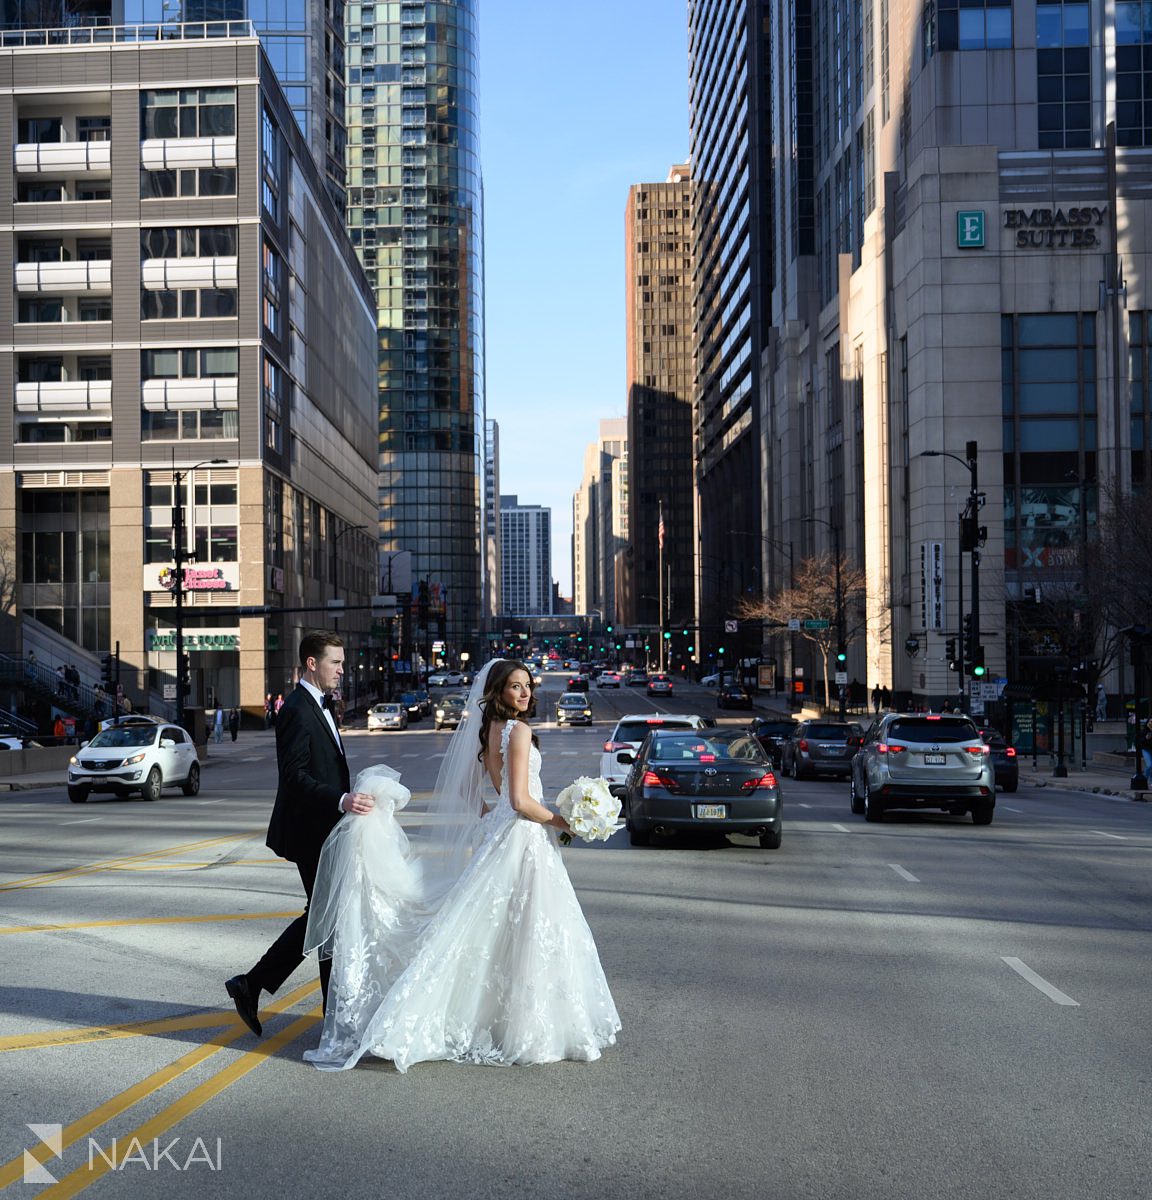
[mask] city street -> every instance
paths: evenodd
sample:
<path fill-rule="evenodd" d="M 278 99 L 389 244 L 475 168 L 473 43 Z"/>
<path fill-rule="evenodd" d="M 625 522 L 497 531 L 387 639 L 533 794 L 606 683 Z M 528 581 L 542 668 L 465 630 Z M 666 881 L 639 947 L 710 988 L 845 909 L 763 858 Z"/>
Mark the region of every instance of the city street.
<path fill-rule="evenodd" d="M 623 832 L 602 846 L 573 845 L 564 855 L 623 1018 L 623 1034 L 598 1063 L 502 1069 L 436 1063 L 401 1074 L 379 1059 L 342 1074 L 320 1074 L 300 1060 L 318 1038 L 318 981 L 309 962 L 263 1007 L 265 1037 L 259 1042 L 238 1022 L 222 981 L 252 963 L 302 904 L 298 876 L 262 844 L 276 779 L 273 735 L 244 733 L 237 744 L 211 748 L 200 795 L 69 804 L 62 787 L 0 794 L 1 1075 L 3 1102 L 0 1184 L 29 1197 L 189 1197 L 732 1197 L 837 1200 L 1011 1200 L 1149 1196 L 1151 1051 L 1146 1033 L 1152 926 L 1146 895 L 1152 856 L 1152 808 L 1117 798 L 1027 786 L 1000 798 L 991 827 L 937 814 L 897 814 L 876 826 L 850 814 L 845 782 L 784 780 L 785 826 L 781 850 L 761 850 L 752 839 L 668 841 L 633 850 Z M 550 795 L 578 774 L 598 774 L 600 749 L 621 712 L 715 712 L 714 693 L 689 686 L 667 702 L 630 690 L 591 692 L 593 727 L 558 730 L 551 719 L 565 676 L 548 675 L 538 723 Z M 417 794 L 430 788 L 449 737 L 424 721 L 403 733 L 346 733 L 353 771 L 383 758 Z M 61 1126 L 59 1147 L 43 1146 L 28 1126 Z M 30 1161 L 60 1181 L 23 1182 Z M 141 1153 L 122 1163 L 134 1137 Z"/>

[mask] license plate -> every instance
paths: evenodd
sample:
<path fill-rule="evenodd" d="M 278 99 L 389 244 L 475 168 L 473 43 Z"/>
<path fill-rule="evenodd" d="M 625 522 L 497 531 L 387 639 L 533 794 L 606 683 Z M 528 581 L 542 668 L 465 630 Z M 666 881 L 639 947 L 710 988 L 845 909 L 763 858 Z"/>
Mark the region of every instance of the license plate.
<path fill-rule="evenodd" d="M 699 819 L 724 819 L 727 814 L 725 805 L 721 804 L 699 804 L 695 806 L 696 817 Z"/>
<path fill-rule="evenodd" d="M 924 760 L 927 765 L 945 765 L 947 761 L 946 755 L 942 754 L 934 754 L 928 753 L 924 755 Z"/>

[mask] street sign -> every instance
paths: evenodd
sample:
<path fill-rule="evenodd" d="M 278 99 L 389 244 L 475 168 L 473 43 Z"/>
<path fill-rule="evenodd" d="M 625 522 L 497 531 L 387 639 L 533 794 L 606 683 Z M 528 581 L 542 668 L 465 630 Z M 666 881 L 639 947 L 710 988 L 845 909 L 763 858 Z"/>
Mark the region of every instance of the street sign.
<path fill-rule="evenodd" d="M 802 626 L 803 630 L 814 631 L 827 630 L 830 626 L 830 621 L 826 619 L 803 619 Z"/>
<path fill-rule="evenodd" d="M 788 621 L 788 628 L 790 632 L 800 632 L 800 620 L 797 618 L 790 618 Z"/>
<path fill-rule="evenodd" d="M 725 632 L 730 634 L 738 632 L 738 620 L 725 620 L 724 625 Z"/>
<path fill-rule="evenodd" d="M 848 682 L 848 674 L 844 671 L 839 671 L 835 673 L 834 683 L 838 685 L 846 685 Z"/>
<path fill-rule="evenodd" d="M 177 697 L 177 688 L 175 683 L 165 683 L 163 686 L 163 700 L 175 700 Z"/>

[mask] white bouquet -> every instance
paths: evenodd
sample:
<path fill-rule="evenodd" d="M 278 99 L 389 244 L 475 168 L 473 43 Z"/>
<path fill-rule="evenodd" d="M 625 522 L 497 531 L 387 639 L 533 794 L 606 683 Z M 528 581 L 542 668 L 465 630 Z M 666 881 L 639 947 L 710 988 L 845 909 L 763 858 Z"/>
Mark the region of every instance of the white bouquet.
<path fill-rule="evenodd" d="M 585 841 L 605 841 L 617 831 L 621 805 L 619 799 L 612 795 L 607 779 L 581 776 L 562 790 L 557 797 L 556 805 L 560 813 L 568 823 L 573 833 Z M 569 844 L 572 838 L 566 834 L 561 834 L 562 844 Z"/>

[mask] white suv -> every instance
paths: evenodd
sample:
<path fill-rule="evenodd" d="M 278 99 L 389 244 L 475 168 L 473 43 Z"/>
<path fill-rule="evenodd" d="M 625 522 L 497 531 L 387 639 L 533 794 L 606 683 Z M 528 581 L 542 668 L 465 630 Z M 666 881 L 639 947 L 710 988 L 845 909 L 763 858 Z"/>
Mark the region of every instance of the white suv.
<path fill-rule="evenodd" d="M 609 740 L 604 743 L 599 774 L 610 783 L 624 783 L 630 768 L 617 761 L 617 754 L 626 751 L 635 755 L 649 730 L 658 728 L 687 730 L 700 729 L 715 725 L 714 719 L 686 714 L 648 714 L 621 716 Z"/>
<path fill-rule="evenodd" d="M 186 731 L 178 726 L 137 722 L 109 728 L 100 732 L 69 761 L 67 796 L 74 803 L 84 803 L 91 791 L 104 791 L 124 795 L 137 790 L 147 801 L 159 800 L 163 786 L 179 785 L 186 796 L 197 795 L 200 785 L 200 770 L 196 748 Z"/>

